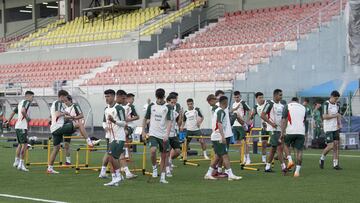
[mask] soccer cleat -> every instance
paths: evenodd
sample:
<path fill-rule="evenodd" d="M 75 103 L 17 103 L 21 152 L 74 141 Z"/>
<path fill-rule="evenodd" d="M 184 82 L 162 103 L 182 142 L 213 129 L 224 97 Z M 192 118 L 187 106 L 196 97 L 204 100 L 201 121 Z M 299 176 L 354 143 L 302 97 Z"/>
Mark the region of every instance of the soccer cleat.
<path fill-rule="evenodd" d="M 59 172 L 52 169 L 47 169 L 47 174 L 59 174 Z"/>
<path fill-rule="evenodd" d="M 324 160 L 321 160 L 320 158 L 319 165 L 320 169 L 324 169 Z"/>
<path fill-rule="evenodd" d="M 13 167 L 17 168 L 19 164 L 19 161 L 14 161 L 13 166 Z"/>
<path fill-rule="evenodd" d="M 97 139 L 99 140 L 92 140 L 92 142 L 93 146 L 94 146 L 100 143 L 101 139 Z"/>
<path fill-rule="evenodd" d="M 213 177 L 215 176 L 209 175 L 205 175 L 204 178 L 206 180 L 217 180 L 217 178 Z"/>
<path fill-rule="evenodd" d="M 153 170 L 152 176 L 153 178 L 157 178 L 158 176 L 158 172 L 156 168 L 155 170 Z"/>
<path fill-rule="evenodd" d="M 166 177 L 172 177 L 174 176 L 170 173 L 172 172 L 166 172 Z"/>
<path fill-rule="evenodd" d="M 337 165 L 333 167 L 333 169 L 338 170 L 342 170 L 342 168 L 338 165 Z"/>
<path fill-rule="evenodd" d="M 251 164 L 251 160 L 249 158 L 247 161 L 246 159 L 245 165 L 250 165 Z"/>
<path fill-rule="evenodd" d="M 131 173 L 127 175 L 126 174 L 126 179 L 133 179 L 137 177 L 137 175 Z"/>
<path fill-rule="evenodd" d="M 264 169 L 266 170 L 263 172 L 270 173 L 275 172 L 271 169 L 272 168 L 268 169 Z"/>
<path fill-rule="evenodd" d="M 240 176 L 232 175 L 228 177 L 229 182 L 230 181 L 236 180 L 240 180 L 243 178 Z"/>
<path fill-rule="evenodd" d="M 282 169 L 282 175 L 285 176 L 286 176 L 287 172 L 288 172 L 287 168 L 283 168 L 285 169 Z"/>
<path fill-rule="evenodd" d="M 105 185 L 103 186 L 119 186 L 119 182 L 115 181 L 117 180 L 112 180 L 111 182 L 103 184 Z"/>
<path fill-rule="evenodd" d="M 299 172 L 295 172 L 294 175 L 294 177 L 299 177 L 300 175 L 300 173 Z"/>
<path fill-rule="evenodd" d="M 168 184 L 169 182 L 164 179 L 160 179 L 160 183 L 164 184 Z"/>
<path fill-rule="evenodd" d="M 287 169 L 289 170 L 293 168 L 295 165 L 293 161 L 289 161 L 287 165 Z"/>
<path fill-rule="evenodd" d="M 29 170 L 23 165 L 21 165 L 21 167 L 16 168 L 21 171 L 28 172 Z"/>
<path fill-rule="evenodd" d="M 108 177 L 105 172 L 104 174 L 102 173 L 100 173 L 98 177 L 102 179 L 107 179 Z"/>

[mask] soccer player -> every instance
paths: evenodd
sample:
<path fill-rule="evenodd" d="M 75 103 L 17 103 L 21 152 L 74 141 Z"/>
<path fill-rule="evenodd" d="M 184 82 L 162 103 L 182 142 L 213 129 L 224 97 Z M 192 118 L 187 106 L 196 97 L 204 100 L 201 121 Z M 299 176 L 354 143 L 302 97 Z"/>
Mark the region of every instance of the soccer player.
<path fill-rule="evenodd" d="M 326 101 L 323 105 L 323 126 L 325 134 L 327 146 L 323 151 L 319 161 L 320 163 L 320 168 L 323 169 L 324 167 L 324 163 L 326 155 L 328 154 L 330 150 L 333 150 L 333 167 L 335 170 L 339 170 L 343 169 L 339 166 L 339 151 L 340 139 L 339 132 L 342 126 L 341 125 L 341 120 L 340 107 L 338 103 L 337 103 L 340 96 L 340 93 L 337 91 L 332 91 L 330 97 L 330 99 Z"/>
<path fill-rule="evenodd" d="M 64 102 L 65 106 L 65 112 L 69 114 L 66 116 L 65 117 L 65 123 L 72 122 L 80 122 L 84 123 L 83 119 L 84 117 L 83 113 L 80 107 L 77 103 L 73 103 L 73 101 L 71 95 L 69 95 L 65 98 Z M 70 146 L 71 138 L 65 138 L 64 141 L 64 147 L 65 151 L 66 159 L 65 165 L 71 165 L 71 151 Z M 65 136 L 71 136 L 76 134 L 76 131 L 72 131 L 74 132 Z"/>
<path fill-rule="evenodd" d="M 155 178 L 158 176 L 157 166 L 156 151 L 158 147 L 161 154 L 160 168 L 161 172 L 160 183 L 168 183 L 165 178 L 166 174 L 165 168 L 167 164 L 167 153 L 169 149 L 169 136 L 171 128 L 172 114 L 172 108 L 166 104 L 165 99 L 165 90 L 160 88 L 155 91 L 156 102 L 149 105 L 143 122 L 143 127 L 142 136 L 147 137 L 144 130 L 147 125 L 147 121 L 150 120 L 149 135 L 148 141 L 150 144 L 150 148 L 151 158 L 153 170 L 152 177 Z"/>
<path fill-rule="evenodd" d="M 230 160 L 228 154 L 228 148 L 226 142 L 226 134 L 232 134 L 231 130 L 230 117 L 226 115 L 225 111 L 228 106 L 228 98 L 225 96 L 220 96 L 219 101 L 220 107 L 215 110 L 212 121 L 212 129 L 213 131 L 211 135 L 211 139 L 215 153 L 215 159 L 211 160 L 210 166 L 204 178 L 204 179 L 209 180 L 216 180 L 216 178 L 212 175 L 221 156 L 226 170 L 224 171 L 228 176 L 228 180 L 239 180 L 243 177 L 239 177 L 233 174 L 232 170 L 230 166 Z"/>
<path fill-rule="evenodd" d="M 64 102 L 69 94 L 66 90 L 60 90 L 58 93 L 58 100 L 54 101 L 51 106 L 50 110 L 51 114 L 51 123 L 50 130 L 52 134 L 53 138 L 53 143 L 54 147 L 49 160 L 47 171 L 48 174 L 58 174 L 58 172 L 53 169 L 53 165 L 61 146 L 60 145 L 63 140 L 63 135 L 73 134 L 74 130 L 79 129 L 81 136 L 86 140 L 87 144 L 91 147 L 98 143 L 100 141 L 92 141 L 88 136 L 84 127 L 83 123 L 79 122 L 71 122 L 65 123 L 65 117 L 70 115 L 65 111 L 63 102 Z"/>
<path fill-rule="evenodd" d="M 233 103 L 231 111 L 232 112 L 241 118 L 241 121 L 235 120 L 232 129 L 234 136 L 234 137 L 238 144 L 240 144 L 244 141 L 245 150 L 245 154 L 243 155 L 240 154 L 240 156 L 244 156 L 244 162 L 245 164 L 249 164 L 252 162 L 251 161 L 249 153 L 249 147 L 246 140 L 246 131 L 243 126 L 246 125 L 244 121 L 247 114 L 250 110 L 249 106 L 245 101 L 241 99 L 241 93 L 238 91 L 234 91 L 234 94 L 233 92 L 235 102 Z"/>
<path fill-rule="evenodd" d="M 172 121 L 171 128 L 169 136 L 169 143 L 171 148 L 170 153 L 168 160 L 168 165 L 166 168 L 166 176 L 168 177 L 172 177 L 172 176 L 171 172 L 173 167 L 172 160 L 176 159 L 180 154 L 181 152 L 181 147 L 179 139 L 175 128 L 176 124 L 175 123 L 182 119 L 177 119 L 178 115 L 179 117 L 180 115 L 178 112 L 174 111 L 172 111 L 173 115 L 172 117 Z M 169 95 L 166 100 L 167 100 L 167 104 L 172 108 L 174 108 L 176 105 L 176 99 L 175 95 Z"/>
<path fill-rule="evenodd" d="M 309 103 L 309 99 L 307 98 L 305 98 L 303 102 L 303 106 L 305 107 L 306 111 L 306 118 L 307 118 L 304 123 L 305 123 L 305 140 L 304 149 L 308 148 L 307 147 L 308 135 L 309 129 L 309 125 L 311 120 L 312 110 Z"/>
<path fill-rule="evenodd" d="M 305 135 L 305 126 L 304 122 L 306 119 L 306 109 L 303 105 L 299 104 L 299 99 L 295 96 L 290 103 L 286 105 L 283 112 L 282 118 L 281 129 L 282 127 L 281 136 L 282 139 L 285 135 L 284 141 L 285 139 L 285 146 L 284 150 L 288 160 L 288 164 L 287 169 L 291 169 L 294 165 L 289 148 L 294 147 L 296 151 L 296 169 L 293 177 L 300 177 L 300 171 L 302 163 L 302 156 L 304 147 Z"/>
<path fill-rule="evenodd" d="M 249 118 L 249 122 L 252 122 L 256 115 L 259 115 L 260 117 L 265 105 L 264 94 L 261 92 L 257 92 L 255 95 L 256 101 L 257 103 L 251 113 Z M 269 137 L 263 137 L 261 138 L 262 142 L 262 162 L 265 163 L 266 163 L 266 150 L 268 142 Z M 262 136 L 269 135 L 271 134 L 269 133 L 271 132 L 267 131 L 267 127 L 266 123 L 262 118 L 261 120 L 261 124 L 262 128 L 261 133 Z"/>
<path fill-rule="evenodd" d="M 321 107 L 321 103 L 319 102 L 315 102 L 313 113 L 313 121 L 314 135 L 314 139 L 319 139 L 320 135 L 321 137 L 322 129 L 322 118 L 320 109 Z"/>
<path fill-rule="evenodd" d="M 273 100 L 267 100 L 265 106 L 261 114 L 261 118 L 267 123 L 267 130 L 272 132 L 271 133 L 270 141 L 271 149 L 265 168 L 265 172 L 272 172 L 271 165 L 274 155 L 277 151 L 278 156 L 278 160 L 279 160 L 281 164 L 281 168 L 284 175 L 286 174 L 287 170 L 283 156 L 283 145 L 282 147 L 283 140 L 281 140 L 281 127 L 280 129 L 281 122 L 284 106 L 281 102 L 283 94 L 281 89 L 275 89 L 273 93 Z"/>
<path fill-rule="evenodd" d="M 126 119 L 128 122 L 128 117 L 129 119 L 131 113 L 131 109 L 129 105 L 128 106 L 127 97 L 127 93 L 123 90 L 118 90 L 116 93 L 116 100 L 117 104 L 121 105 L 121 107 L 123 107 L 125 111 Z M 126 143 L 128 143 L 130 138 L 133 131 L 134 130 L 130 127 L 128 125 L 125 129 L 126 137 Z M 125 146 L 125 158 L 129 159 L 129 150 L 128 146 Z"/>
<path fill-rule="evenodd" d="M 184 111 L 183 121 L 181 126 L 180 131 L 183 131 L 186 127 L 187 141 L 188 145 L 191 141 L 193 139 L 188 137 L 190 136 L 201 136 L 202 134 L 200 127 L 204 119 L 203 115 L 198 107 L 194 107 L 194 103 L 193 99 L 189 98 L 188 100 L 187 98 L 187 103 L 188 109 Z M 206 159 L 210 159 L 207 154 L 206 149 L 206 144 L 204 139 L 199 139 L 200 144 L 202 149 L 204 158 Z"/>
<path fill-rule="evenodd" d="M 132 128 L 133 131 L 136 127 L 135 123 L 134 122 L 134 121 L 139 120 L 140 117 L 139 116 L 134 105 L 134 101 L 135 95 L 131 93 L 128 93 L 127 96 L 127 102 L 130 109 L 130 111 L 128 119 L 128 126 Z"/>
<path fill-rule="evenodd" d="M 18 116 L 17 121 L 15 125 L 15 129 L 17 137 L 18 145 L 16 152 L 15 160 L 13 164 L 13 166 L 22 171 L 26 172 L 30 171 L 25 167 L 24 160 L 24 156 L 27 148 L 28 138 L 28 122 L 30 121 L 29 112 L 30 114 L 29 110 L 32 100 L 33 102 L 34 93 L 31 91 L 26 91 L 25 94 L 25 99 L 20 101 L 18 105 L 14 110 L 8 120 L 10 121 L 16 113 Z"/>
<path fill-rule="evenodd" d="M 120 172 L 120 163 L 119 158 L 123 159 L 124 157 L 123 152 L 124 154 L 125 138 L 126 137 L 125 132 L 126 123 L 125 116 L 125 110 L 120 105 L 116 104 L 115 99 L 115 90 L 109 89 L 104 92 L 106 102 L 108 106 L 105 108 L 103 122 L 103 127 L 109 140 L 109 144 L 108 153 L 105 159 L 110 163 L 112 170 L 112 181 L 108 183 L 104 184 L 104 186 L 118 186 L 118 184 L 122 179 Z M 101 171 L 102 174 L 105 171 Z"/>

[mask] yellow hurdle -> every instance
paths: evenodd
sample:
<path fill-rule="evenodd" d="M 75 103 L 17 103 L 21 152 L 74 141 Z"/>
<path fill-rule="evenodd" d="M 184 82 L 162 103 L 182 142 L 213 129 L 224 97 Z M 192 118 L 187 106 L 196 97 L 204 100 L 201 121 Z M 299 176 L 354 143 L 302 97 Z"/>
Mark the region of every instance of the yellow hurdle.
<path fill-rule="evenodd" d="M 97 147 L 91 148 L 85 147 L 81 147 L 76 150 L 76 161 L 75 166 L 76 170 L 76 174 L 80 173 L 81 170 L 93 170 L 98 171 L 100 170 L 102 166 L 91 166 L 89 161 L 90 157 L 90 152 L 94 150 L 106 150 L 108 149 L 103 147 L 101 148 L 95 148 Z M 131 145 L 143 145 L 142 162 L 142 167 L 140 168 L 132 168 L 131 171 L 134 172 L 141 172 L 144 174 L 142 175 L 147 175 L 148 172 L 146 170 L 146 143 L 142 142 L 135 142 L 131 143 L 126 143 L 124 144 L 128 146 Z M 84 165 L 80 164 L 80 151 L 85 151 L 83 150 L 87 151 L 85 153 L 85 159 L 86 161 Z"/>
<path fill-rule="evenodd" d="M 188 145 L 187 140 L 186 138 L 203 139 L 210 139 L 210 136 L 186 136 L 185 138 L 185 142 L 183 143 L 182 150 L 183 161 L 184 165 L 195 166 L 199 166 L 200 164 L 195 162 L 208 161 L 209 161 L 214 157 L 214 153 L 212 149 L 211 151 L 211 159 L 198 158 L 194 159 L 188 159 L 187 152 Z"/>

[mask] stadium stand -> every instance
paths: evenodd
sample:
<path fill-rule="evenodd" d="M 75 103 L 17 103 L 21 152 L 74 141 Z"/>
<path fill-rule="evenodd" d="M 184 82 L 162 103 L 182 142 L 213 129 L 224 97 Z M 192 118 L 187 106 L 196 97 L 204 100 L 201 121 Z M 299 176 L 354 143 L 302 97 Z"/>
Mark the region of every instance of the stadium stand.
<path fill-rule="evenodd" d="M 330 1 L 319 2 L 300 5 L 295 5 L 272 8 L 260 9 L 241 12 L 229 13 L 214 26 L 210 26 L 203 32 L 196 34 L 195 37 L 187 39 L 178 50 L 165 52 L 154 58 L 131 61 L 123 61 L 118 65 L 103 73 L 98 73 L 94 79 L 90 79 L 85 85 L 136 84 L 156 83 L 184 82 L 228 81 L 234 79 L 234 75 L 243 73 L 250 67 L 261 63 L 285 48 L 292 41 L 296 41 L 302 35 L 309 33 L 318 26 L 319 19 L 311 16 L 315 11 L 322 7 L 327 7 L 326 11 L 323 16 L 322 22 L 330 21 L 332 17 L 338 14 L 339 4 L 329 4 Z M 284 35 L 278 38 L 273 38 L 278 33 L 304 19 L 311 19 L 306 21 L 306 26 L 301 27 L 300 33 L 292 32 L 288 32 Z M 235 66 L 231 66 L 233 61 L 241 57 L 243 57 L 239 65 Z"/>
<path fill-rule="evenodd" d="M 0 65 L 0 82 L 4 84 L 9 82 L 14 83 L 22 83 L 23 87 L 31 88 L 38 87 L 48 87 L 52 85 L 53 81 L 64 80 L 72 80 L 76 79 L 81 75 L 89 73 L 91 69 L 101 66 L 101 64 L 112 60 L 108 57 L 100 57 L 98 58 L 87 58 L 64 60 L 46 61 L 27 63 Z"/>

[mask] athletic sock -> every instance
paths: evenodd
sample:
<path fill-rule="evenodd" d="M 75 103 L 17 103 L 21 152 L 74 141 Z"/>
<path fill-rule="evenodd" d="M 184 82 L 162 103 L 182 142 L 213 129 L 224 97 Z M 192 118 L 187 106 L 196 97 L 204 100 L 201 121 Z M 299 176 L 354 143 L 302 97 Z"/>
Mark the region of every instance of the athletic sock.
<path fill-rule="evenodd" d="M 129 158 L 129 152 L 128 148 L 125 148 L 125 158 Z"/>
<path fill-rule="evenodd" d="M 170 166 L 172 165 L 172 160 L 170 156 L 168 161 Z"/>
<path fill-rule="evenodd" d="M 222 173 L 222 167 L 218 167 L 217 169 L 218 173 Z"/>
<path fill-rule="evenodd" d="M 19 162 L 19 166 L 22 166 L 23 164 L 23 159 L 20 159 Z"/>
<path fill-rule="evenodd" d="M 106 172 L 106 166 L 102 166 L 101 169 L 101 174 L 105 174 Z"/>
<path fill-rule="evenodd" d="M 291 155 L 288 155 L 287 158 L 289 162 L 293 162 Z"/>
<path fill-rule="evenodd" d="M 211 176 L 214 170 L 214 168 L 210 167 L 209 168 L 206 175 L 209 176 Z"/>
<path fill-rule="evenodd" d="M 338 165 L 338 159 L 334 159 L 333 161 L 333 165 L 334 167 Z"/>
<path fill-rule="evenodd" d="M 17 157 L 15 157 L 15 162 L 17 162 L 18 163 L 20 159 Z"/>
<path fill-rule="evenodd" d="M 66 161 L 67 163 L 71 163 L 71 157 L 66 157 Z"/>
<path fill-rule="evenodd" d="M 248 154 L 246 154 L 246 160 L 249 161 L 250 161 L 250 155 Z"/>
<path fill-rule="evenodd" d="M 165 180 L 165 177 L 166 175 L 163 171 L 161 174 L 161 180 Z"/>
<path fill-rule="evenodd" d="M 299 173 L 300 172 L 301 166 L 302 165 L 296 165 L 296 171 L 294 172 Z"/>
<path fill-rule="evenodd" d="M 286 166 L 284 162 L 283 164 L 282 162 L 281 167 L 282 170 L 286 168 Z"/>
<path fill-rule="evenodd" d="M 230 169 L 226 169 L 225 172 L 228 176 L 233 176 L 233 175 L 231 167 Z"/>
<path fill-rule="evenodd" d="M 266 155 L 262 155 L 262 162 L 266 162 Z"/>
<path fill-rule="evenodd" d="M 320 160 L 325 160 L 325 155 L 322 154 L 320 158 Z"/>
<path fill-rule="evenodd" d="M 112 173 L 112 180 L 113 180 L 117 177 L 116 174 L 117 173 Z"/>
<path fill-rule="evenodd" d="M 205 149 L 203 152 L 203 156 L 206 157 L 207 155 L 207 151 Z"/>
<path fill-rule="evenodd" d="M 170 168 L 169 166 L 166 166 L 166 173 L 171 173 Z"/>
<path fill-rule="evenodd" d="M 53 170 L 53 166 L 52 165 L 48 165 L 48 170 Z"/>
<path fill-rule="evenodd" d="M 157 165 L 153 165 L 152 167 L 154 172 L 155 169 L 156 171 L 157 169 Z"/>
<path fill-rule="evenodd" d="M 120 170 L 121 169 L 116 169 L 115 172 L 116 177 L 120 177 L 121 179 Z"/>
<path fill-rule="evenodd" d="M 271 169 L 271 163 L 266 163 L 265 170 L 267 170 Z"/>
<path fill-rule="evenodd" d="M 131 174 L 130 170 L 129 170 L 128 166 L 127 166 L 123 168 L 126 175 L 126 176 L 130 176 Z"/>

